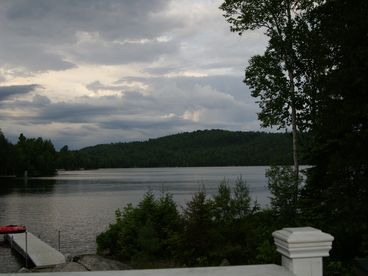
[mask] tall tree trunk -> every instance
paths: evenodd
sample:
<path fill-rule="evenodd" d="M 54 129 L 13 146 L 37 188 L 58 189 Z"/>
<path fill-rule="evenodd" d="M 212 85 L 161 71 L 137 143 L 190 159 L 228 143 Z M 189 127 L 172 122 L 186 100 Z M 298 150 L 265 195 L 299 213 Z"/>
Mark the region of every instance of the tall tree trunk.
<path fill-rule="evenodd" d="M 298 144 L 296 115 L 295 97 L 294 76 L 292 71 L 288 69 L 289 82 L 290 81 L 289 86 L 290 84 L 289 90 L 291 98 L 291 112 L 292 134 L 293 154 L 293 158 L 294 168 L 295 180 L 298 181 L 299 177 L 299 170 L 298 149 Z"/>
<path fill-rule="evenodd" d="M 296 184 L 298 182 L 299 176 L 298 148 L 297 129 L 296 114 L 295 91 L 294 75 L 293 50 L 293 32 L 291 10 L 291 5 L 290 0 L 286 0 L 287 18 L 287 32 L 286 39 L 287 49 L 288 53 L 286 54 L 287 68 L 289 80 L 289 86 L 290 84 L 289 90 L 291 101 L 291 120 L 292 126 L 293 148 L 293 153 L 294 171 Z"/>

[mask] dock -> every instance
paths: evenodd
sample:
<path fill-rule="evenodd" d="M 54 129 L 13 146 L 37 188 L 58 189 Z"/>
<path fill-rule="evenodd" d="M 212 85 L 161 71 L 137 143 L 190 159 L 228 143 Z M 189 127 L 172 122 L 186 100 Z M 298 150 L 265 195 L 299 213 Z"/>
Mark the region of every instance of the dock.
<path fill-rule="evenodd" d="M 64 255 L 31 233 L 27 232 L 25 233 L 9 234 L 5 235 L 5 239 L 8 241 L 12 248 L 18 252 L 18 253 L 32 262 L 34 266 L 39 268 L 52 266 L 65 263 L 66 259 Z"/>

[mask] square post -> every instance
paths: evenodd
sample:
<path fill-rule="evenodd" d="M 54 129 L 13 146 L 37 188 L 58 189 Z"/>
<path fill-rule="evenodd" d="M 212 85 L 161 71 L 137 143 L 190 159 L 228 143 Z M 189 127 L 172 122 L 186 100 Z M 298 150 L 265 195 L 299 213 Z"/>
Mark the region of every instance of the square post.
<path fill-rule="evenodd" d="M 297 276 L 323 276 L 323 264 L 322 257 L 329 256 L 329 252 L 332 247 L 333 236 L 315 228 L 309 227 L 300 227 L 298 228 L 286 228 L 276 231 L 272 234 L 278 251 L 282 256 L 282 266 L 283 266 L 292 272 Z"/>

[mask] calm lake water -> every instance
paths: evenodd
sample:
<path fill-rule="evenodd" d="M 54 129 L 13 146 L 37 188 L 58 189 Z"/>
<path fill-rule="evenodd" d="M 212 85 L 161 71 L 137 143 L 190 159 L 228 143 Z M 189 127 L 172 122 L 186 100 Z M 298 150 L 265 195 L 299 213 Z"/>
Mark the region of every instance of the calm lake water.
<path fill-rule="evenodd" d="M 192 197 L 194 193 L 204 187 L 208 195 L 213 195 L 221 181 L 225 179 L 229 181 L 230 186 L 234 185 L 236 178 L 242 176 L 249 186 L 252 198 L 256 199 L 263 206 L 268 205 L 268 192 L 266 188 L 265 167 L 202 167 L 200 168 L 145 168 L 123 169 L 106 169 L 82 171 L 60 171 L 56 177 L 23 180 L 7 179 L 0 179 L 0 225 L 15 224 L 22 224 L 27 226 L 28 230 L 57 249 L 58 245 L 58 230 L 61 234 L 61 252 L 75 255 L 95 252 L 96 248 L 95 239 L 97 234 L 105 230 L 109 224 L 114 222 L 114 213 L 116 209 L 122 208 L 129 203 L 135 204 L 140 201 L 145 193 L 150 190 L 159 196 L 163 190 L 170 193 L 179 206 L 184 206 Z M 20 266 L 0 237 L 0 272 L 16 272 Z"/>

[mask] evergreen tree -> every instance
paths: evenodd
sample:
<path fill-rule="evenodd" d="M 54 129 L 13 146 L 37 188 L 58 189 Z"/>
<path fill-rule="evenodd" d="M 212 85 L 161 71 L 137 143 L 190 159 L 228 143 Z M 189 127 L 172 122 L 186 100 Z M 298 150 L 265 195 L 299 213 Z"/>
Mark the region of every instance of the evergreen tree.
<path fill-rule="evenodd" d="M 101 253 L 107 250 L 110 254 L 136 267 L 145 268 L 150 267 L 156 262 L 165 262 L 169 264 L 176 254 L 178 246 L 178 233 L 181 228 L 180 217 L 175 204 L 171 196 L 167 194 L 157 199 L 152 193 L 148 192 L 138 206 L 134 207 L 130 204 L 122 211 L 116 210 L 116 223 L 110 225 L 108 230 L 98 235 L 96 240 L 98 247 L 98 252 Z"/>
<path fill-rule="evenodd" d="M 22 134 L 20 134 L 18 141 L 16 145 L 17 157 L 17 161 L 16 174 L 19 176 L 23 176 L 26 174 L 29 176 L 50 176 L 56 174 L 56 152 L 54 146 L 50 140 L 44 140 L 40 137 L 36 139 L 37 138 L 27 138 Z"/>
<path fill-rule="evenodd" d="M 324 74 L 319 74 L 318 83 L 320 91 L 316 120 L 313 128 L 314 140 L 313 147 L 311 151 L 314 166 L 310 171 L 307 184 L 303 192 L 303 208 L 305 219 L 335 236 L 332 252 L 333 259 L 348 260 L 355 256 L 368 255 L 368 184 L 368 77 L 368 2 L 364 0 L 336 0 L 328 2 L 311 14 L 312 22 L 315 26 L 314 30 L 315 44 L 327 54 L 313 56 L 317 63 L 323 61 Z"/>
<path fill-rule="evenodd" d="M 209 254 L 215 246 L 215 240 L 214 238 L 216 234 L 214 229 L 213 210 L 213 200 L 207 199 L 206 194 L 203 190 L 194 195 L 191 201 L 187 203 L 183 216 L 184 220 L 183 245 L 184 247 L 184 262 L 190 265 L 208 265 L 210 257 Z"/>

